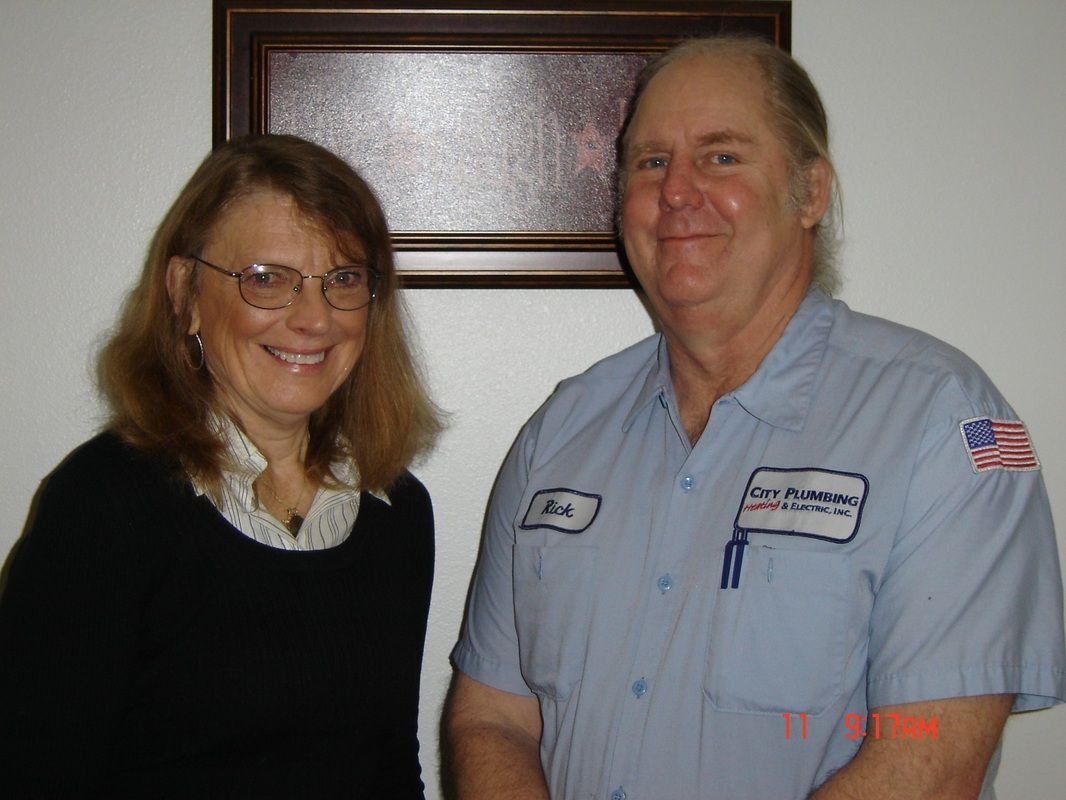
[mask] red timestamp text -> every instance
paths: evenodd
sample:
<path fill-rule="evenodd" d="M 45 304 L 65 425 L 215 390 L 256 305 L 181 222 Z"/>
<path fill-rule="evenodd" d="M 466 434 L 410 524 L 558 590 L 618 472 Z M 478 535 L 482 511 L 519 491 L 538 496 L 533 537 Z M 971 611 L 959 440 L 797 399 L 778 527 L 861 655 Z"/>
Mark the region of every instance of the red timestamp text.
<path fill-rule="evenodd" d="M 846 737 L 852 740 L 863 738 L 882 739 L 938 740 L 938 717 L 925 718 L 891 713 L 872 712 L 868 715 L 860 715 L 852 712 L 845 715 L 843 721 Z M 785 712 L 781 714 L 784 721 L 784 735 L 787 740 L 795 739 L 806 740 L 808 736 L 808 715 L 802 712 L 796 713 Z"/>
<path fill-rule="evenodd" d="M 785 737 L 787 741 L 793 738 L 793 717 L 795 717 L 798 723 L 796 733 L 799 739 L 806 740 L 808 735 L 807 724 L 807 714 L 802 712 L 794 714 L 787 712 L 781 714 L 785 724 Z"/>
<path fill-rule="evenodd" d="M 862 738 L 889 739 L 938 740 L 938 718 L 934 716 L 929 718 L 917 717 L 889 712 L 885 713 L 871 712 L 868 716 L 851 713 L 845 715 L 844 722 L 847 738 L 854 740 Z"/>

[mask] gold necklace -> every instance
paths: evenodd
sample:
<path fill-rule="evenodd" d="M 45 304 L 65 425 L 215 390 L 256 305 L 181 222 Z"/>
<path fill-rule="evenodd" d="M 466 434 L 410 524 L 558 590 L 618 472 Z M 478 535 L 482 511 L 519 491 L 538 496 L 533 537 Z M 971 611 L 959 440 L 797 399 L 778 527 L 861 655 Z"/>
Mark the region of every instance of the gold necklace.
<path fill-rule="evenodd" d="M 285 526 L 294 537 L 297 535 L 304 520 L 303 516 L 299 514 L 298 509 L 299 503 L 303 496 L 306 488 L 306 479 L 302 485 L 300 492 L 295 502 L 291 505 L 280 497 L 272 485 L 265 477 L 265 474 L 260 474 L 259 479 L 262 483 L 268 489 L 275 499 L 284 509 L 286 517 L 282 522 Z"/>

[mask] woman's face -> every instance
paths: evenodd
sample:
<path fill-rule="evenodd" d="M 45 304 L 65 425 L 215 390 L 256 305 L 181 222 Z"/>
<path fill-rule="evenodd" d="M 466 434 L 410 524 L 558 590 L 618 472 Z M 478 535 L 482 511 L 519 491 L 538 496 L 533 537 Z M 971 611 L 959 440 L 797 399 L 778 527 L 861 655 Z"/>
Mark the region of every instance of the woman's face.
<path fill-rule="evenodd" d="M 203 266 L 193 267 L 186 262 L 186 269 L 199 269 L 199 292 L 192 305 L 191 333 L 198 332 L 202 338 L 206 365 L 223 403 L 253 439 L 304 431 L 310 414 L 323 406 L 332 393 L 343 384 L 362 355 L 366 334 L 369 309 L 337 310 L 327 303 L 318 280 L 305 280 L 302 290 L 290 306 L 274 310 L 257 309 L 242 300 L 237 279 Z M 201 257 L 235 273 L 256 262 L 291 266 L 305 275 L 322 275 L 338 266 L 364 260 L 363 245 L 351 241 L 342 253 L 336 241 L 304 216 L 288 196 L 264 189 L 233 202 L 214 226 Z"/>

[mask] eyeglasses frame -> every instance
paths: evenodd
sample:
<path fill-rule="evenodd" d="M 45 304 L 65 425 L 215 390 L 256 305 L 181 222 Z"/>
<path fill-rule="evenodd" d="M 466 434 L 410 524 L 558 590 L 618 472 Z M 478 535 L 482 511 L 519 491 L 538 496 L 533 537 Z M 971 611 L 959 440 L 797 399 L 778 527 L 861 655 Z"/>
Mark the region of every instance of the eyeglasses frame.
<path fill-rule="evenodd" d="M 383 276 L 375 269 L 365 265 L 341 265 L 330 270 L 323 275 L 316 275 L 304 274 L 294 267 L 282 264 L 276 264 L 255 262 L 236 272 L 224 268 L 195 255 L 190 254 L 186 257 L 230 277 L 241 279 L 247 270 L 253 267 L 280 267 L 291 270 L 300 275 L 302 279 L 320 279 L 323 296 L 329 306 L 337 311 L 355 311 L 367 307 L 376 299 L 377 283 Z M 368 288 L 369 296 L 367 303 L 352 309 L 339 308 L 330 301 L 325 282 L 327 278 L 335 272 L 353 268 L 367 269 L 368 276 L 372 276 L 374 285 Z M 238 284 L 239 294 L 243 301 L 250 306 L 262 310 L 279 310 L 291 306 L 301 294 L 302 290 L 302 281 L 294 286 L 292 295 L 288 302 L 281 306 L 267 308 L 254 304 L 247 299 Z"/>

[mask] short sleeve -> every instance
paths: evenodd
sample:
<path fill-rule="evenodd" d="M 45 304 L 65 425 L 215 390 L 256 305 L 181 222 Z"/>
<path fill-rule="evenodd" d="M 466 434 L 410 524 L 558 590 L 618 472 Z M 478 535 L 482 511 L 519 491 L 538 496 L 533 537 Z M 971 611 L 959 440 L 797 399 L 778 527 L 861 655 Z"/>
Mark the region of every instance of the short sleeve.
<path fill-rule="evenodd" d="M 902 521 L 874 605 L 871 626 L 868 704 L 872 707 L 942 698 L 1007 693 L 1017 694 L 1014 711 L 1054 706 L 1065 698 L 1062 587 L 1056 541 L 1047 495 L 1040 472 L 993 469 L 977 473 L 971 465 L 960 425 L 967 419 L 979 415 L 1015 420 L 1014 413 L 1005 402 L 994 399 L 983 408 L 969 403 L 956 383 L 941 391 L 930 414 L 912 474 Z"/>
<path fill-rule="evenodd" d="M 514 607 L 513 570 L 514 520 L 526 486 L 538 417 L 534 417 L 524 428 L 508 454 L 497 477 L 485 519 L 479 556 L 474 573 L 466 617 L 459 641 L 452 652 L 452 662 L 457 669 L 475 680 L 501 690 L 523 695 L 532 694 L 521 674 Z"/>

